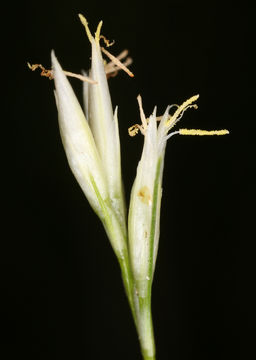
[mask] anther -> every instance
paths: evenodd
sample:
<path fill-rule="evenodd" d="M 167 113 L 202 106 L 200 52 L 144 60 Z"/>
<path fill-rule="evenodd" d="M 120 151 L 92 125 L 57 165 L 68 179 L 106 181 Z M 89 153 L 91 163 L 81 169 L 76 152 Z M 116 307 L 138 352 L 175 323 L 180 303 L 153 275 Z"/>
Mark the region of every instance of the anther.
<path fill-rule="evenodd" d="M 126 72 L 130 77 L 134 77 L 134 75 L 117 57 L 113 56 L 110 52 L 105 49 L 106 48 L 101 47 L 102 52 L 107 55 L 112 62 L 117 66 Z"/>
<path fill-rule="evenodd" d="M 90 31 L 87 20 L 82 14 L 78 14 L 80 20 L 85 29 L 87 36 L 90 42 L 92 42 L 93 38 L 93 37 Z"/>
<path fill-rule="evenodd" d="M 33 71 L 35 71 L 38 67 L 41 71 L 40 75 L 43 76 L 48 77 L 51 81 L 54 77 L 54 73 L 52 70 L 48 70 L 44 68 L 41 64 L 35 64 L 31 65 L 30 63 L 27 63 L 28 67 Z M 76 78 L 82 81 L 91 83 L 92 84 L 97 84 L 97 81 L 94 81 L 94 80 L 80 74 L 73 73 L 68 71 L 63 71 L 63 73 L 67 76 Z"/>
<path fill-rule="evenodd" d="M 189 108 L 193 108 L 197 109 L 199 107 L 195 104 L 191 104 L 194 102 L 199 98 L 199 95 L 194 95 L 183 103 L 182 105 L 178 106 L 178 107 L 174 113 L 169 119 L 166 123 L 166 126 L 170 128 L 169 129 L 173 127 L 181 118 L 182 117 L 184 112 Z"/>
<path fill-rule="evenodd" d="M 211 130 L 211 131 L 196 129 L 181 129 L 177 132 L 181 135 L 185 135 L 200 136 L 204 136 L 221 135 L 225 135 L 229 134 L 229 131 L 225 129 L 219 130 Z"/>

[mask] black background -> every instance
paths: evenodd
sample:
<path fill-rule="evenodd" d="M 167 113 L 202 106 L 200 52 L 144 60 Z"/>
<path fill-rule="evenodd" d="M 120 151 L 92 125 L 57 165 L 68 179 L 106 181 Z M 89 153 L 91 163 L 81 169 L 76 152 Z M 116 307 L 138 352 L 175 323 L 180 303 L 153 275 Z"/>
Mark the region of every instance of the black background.
<path fill-rule="evenodd" d="M 2 133 L 2 142 L 6 146 L 2 156 L 9 166 L 2 177 L 7 179 L 9 187 L 3 188 L 8 198 L 5 208 L 7 232 L 2 241 L 1 262 L 3 266 L 1 285 L 4 303 L 1 308 L 3 334 L 1 338 L 5 359 L 24 357 L 28 359 L 140 359 L 139 346 L 121 282 L 118 265 L 99 220 L 94 215 L 69 169 L 59 136 L 52 82 L 28 70 L 25 62 L 40 63 L 50 68 L 50 52 L 52 48 L 65 70 L 78 72 L 89 67 L 90 47 L 77 15 L 80 11 L 86 16 L 93 32 L 100 19 L 104 21 L 102 33 L 109 39 L 116 39 L 111 52 L 116 55 L 127 47 L 134 61 L 131 68 L 135 75 L 133 80 L 123 73 L 109 81 L 113 105 L 118 105 L 124 181 L 128 200 L 143 142 L 143 137 L 129 138 L 127 128 L 140 120 L 135 96 L 142 94 L 145 113 L 149 115 L 156 104 L 160 115 L 168 104 L 181 103 L 194 94 L 200 93 L 199 109 L 186 111 L 180 127 L 211 129 L 228 128 L 231 134 L 225 137 L 173 137 L 168 144 L 164 172 L 160 246 L 153 289 L 153 312 L 158 359 L 246 359 L 253 356 L 255 324 L 255 277 L 253 244 L 255 240 L 248 225 L 253 224 L 254 215 L 247 210 L 252 202 L 252 173 L 254 119 L 248 115 L 252 86 L 249 62 L 250 9 L 247 2 L 211 1 L 200 2 L 171 0 L 172 1 L 133 2 L 61 1 L 43 2 L 29 1 L 13 4 L 1 15 L 8 20 L 3 33 L 6 47 L 2 75 L 6 75 L 4 108 L 8 109 L 3 123 L 8 124 L 8 131 Z M 72 84 L 81 101 L 81 82 L 72 79 Z M 247 222 L 242 221 L 243 213 L 247 213 Z"/>

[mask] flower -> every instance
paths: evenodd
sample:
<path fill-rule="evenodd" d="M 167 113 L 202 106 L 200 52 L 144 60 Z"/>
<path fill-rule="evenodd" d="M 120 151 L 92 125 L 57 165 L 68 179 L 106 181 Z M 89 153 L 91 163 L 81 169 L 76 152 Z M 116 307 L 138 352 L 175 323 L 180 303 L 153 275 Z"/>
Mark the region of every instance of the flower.
<path fill-rule="evenodd" d="M 224 135 L 230 133 L 226 130 L 215 130 L 211 131 L 192 129 L 182 129 L 169 133 L 169 132 L 177 123 L 182 117 L 185 111 L 189 108 L 193 108 L 197 109 L 195 102 L 200 96 L 196 95 L 190 98 L 181 105 L 174 105 L 168 106 L 163 116 L 157 117 L 155 108 L 152 115 L 147 120 L 143 110 L 141 98 L 142 97 L 138 96 L 139 110 L 140 108 L 141 125 L 136 124 L 129 128 L 129 133 L 132 137 L 140 130 L 144 137 L 144 144 L 141 159 L 137 168 L 137 174 L 132 188 L 129 212 L 128 226 L 129 250 L 132 267 L 137 291 L 139 297 L 143 298 L 147 297 L 151 289 L 158 248 L 159 236 L 160 211 L 162 191 L 162 180 L 164 164 L 164 159 L 167 140 L 174 135 L 178 134 L 183 135 Z M 169 115 L 169 111 L 173 107 L 177 108 L 173 115 Z M 157 127 L 157 121 L 161 122 Z"/>
<path fill-rule="evenodd" d="M 103 223 L 115 252 L 120 257 L 127 251 L 126 236 L 125 203 L 122 189 L 120 147 L 117 114 L 117 109 L 113 112 L 99 41 L 102 22 L 99 23 L 94 39 L 91 34 L 86 19 L 80 14 L 80 19 L 85 27 L 92 49 L 91 68 L 88 75 L 94 80 L 87 82 L 84 89 L 85 104 L 86 108 L 84 113 L 65 74 L 71 74 L 63 71 L 53 51 L 52 54 L 52 73 L 55 84 L 55 93 L 61 137 L 71 170 L 76 178 L 92 207 L 101 219 Z"/>
<path fill-rule="evenodd" d="M 144 144 L 141 159 L 138 164 L 136 177 L 132 188 L 128 218 L 128 235 L 127 230 L 125 203 L 122 189 L 120 147 L 117 114 L 117 108 L 113 111 L 106 76 L 112 76 L 121 68 L 133 77 L 132 72 L 125 67 L 132 62 L 129 57 L 123 62 L 119 61 L 126 57 L 128 52 L 125 50 L 116 58 L 99 45 L 101 37 L 108 48 L 111 44 L 101 33 L 102 21 L 98 25 L 94 38 L 90 32 L 87 21 L 83 16 L 79 15 L 81 21 L 85 28 L 92 49 L 91 68 L 87 74 L 75 74 L 62 69 L 53 51 L 52 54 L 52 70 L 47 70 L 41 64 L 27 65 L 33 71 L 39 68 L 42 75 L 55 80 L 55 95 L 58 112 L 60 133 L 69 164 L 72 171 L 92 207 L 100 218 L 119 261 L 124 285 L 139 337 L 142 353 L 144 359 L 155 359 L 155 350 L 152 319 L 151 314 L 151 290 L 158 248 L 161 199 L 162 195 L 162 182 L 166 144 L 168 139 L 174 135 L 226 135 L 228 130 L 214 130 L 210 131 L 193 129 L 182 129 L 168 133 L 182 117 L 184 112 L 189 108 L 197 108 L 195 102 L 200 95 L 193 96 L 181 105 L 168 106 L 163 116 L 157 117 L 155 108 L 152 115 L 148 118 L 144 114 L 141 97 L 138 95 L 138 101 L 142 125 L 136 124 L 129 129 L 129 134 L 133 136 L 140 131 L 144 136 Z M 83 87 L 84 99 L 84 113 L 66 76 L 66 75 L 75 77 L 85 82 Z M 102 57 L 102 52 L 110 58 L 110 63 L 104 64 Z M 176 107 L 175 111 L 171 116 L 169 112 L 172 107 Z"/>
<path fill-rule="evenodd" d="M 111 204 L 121 224 L 125 223 L 125 208 L 122 188 L 121 171 L 120 146 L 117 112 L 117 107 L 114 114 L 113 113 L 111 100 L 101 52 L 100 41 L 100 33 L 102 25 L 102 20 L 99 24 L 94 39 L 89 29 L 87 21 L 80 13 L 79 15 L 80 19 L 85 28 L 88 38 L 91 43 L 92 50 L 91 59 L 91 68 L 88 75 L 97 82 L 97 85 L 86 83 L 84 85 L 84 94 L 85 104 L 88 104 L 88 108 L 86 111 L 88 115 L 88 121 L 99 153 L 106 178 Z"/>

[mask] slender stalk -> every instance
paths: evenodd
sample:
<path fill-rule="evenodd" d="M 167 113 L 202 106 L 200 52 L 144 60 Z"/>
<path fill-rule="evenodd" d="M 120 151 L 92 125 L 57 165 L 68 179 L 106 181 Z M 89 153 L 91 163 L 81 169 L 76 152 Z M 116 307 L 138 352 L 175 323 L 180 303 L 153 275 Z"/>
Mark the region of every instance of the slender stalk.
<path fill-rule="evenodd" d="M 135 292 L 134 296 L 135 300 L 136 309 L 136 313 L 138 324 L 137 328 L 138 328 L 139 337 L 141 348 L 142 355 L 144 360 L 155 360 L 155 345 L 153 327 L 151 308 L 151 292 L 148 293 L 146 297 L 141 297 Z"/>
<path fill-rule="evenodd" d="M 118 260 L 120 265 L 122 278 L 126 293 L 131 310 L 134 321 L 134 322 L 137 329 L 137 320 L 135 308 L 134 303 L 133 292 L 134 286 L 134 282 L 129 259 L 128 252 L 125 252 L 122 257 L 118 257 Z"/>
<path fill-rule="evenodd" d="M 138 295 L 130 265 L 129 257 L 127 252 L 122 258 L 118 258 L 121 269 L 122 277 L 128 300 L 132 313 L 135 325 L 138 333 L 141 349 L 142 355 L 144 360 L 155 360 L 155 343 L 154 338 L 152 318 L 151 309 L 151 284 L 147 284 L 148 286 L 147 297 L 142 297 Z"/>
<path fill-rule="evenodd" d="M 119 265 L 120 263 L 121 273 L 126 293 L 131 310 L 134 321 L 139 338 L 141 348 L 141 352 L 144 360 L 155 360 L 155 346 L 153 328 L 151 309 L 151 284 L 148 284 L 148 289 L 146 297 L 142 297 L 138 296 L 135 285 L 133 275 L 131 269 L 129 257 L 127 251 L 122 257 L 118 257 Z"/>

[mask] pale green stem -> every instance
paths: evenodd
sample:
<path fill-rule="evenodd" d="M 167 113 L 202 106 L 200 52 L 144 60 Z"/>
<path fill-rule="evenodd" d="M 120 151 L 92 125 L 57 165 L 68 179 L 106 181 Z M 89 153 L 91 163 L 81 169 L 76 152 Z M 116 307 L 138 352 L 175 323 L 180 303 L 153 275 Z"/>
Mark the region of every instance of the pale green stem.
<path fill-rule="evenodd" d="M 148 296 L 143 298 L 138 296 L 136 292 L 135 287 L 133 276 L 131 270 L 128 252 L 122 254 L 122 258 L 118 256 L 118 260 L 120 265 L 122 277 L 126 293 L 133 317 L 134 321 L 139 337 L 142 355 L 144 360 L 155 360 L 155 344 L 154 339 L 152 318 L 151 311 L 151 284 L 148 284 Z"/>
<path fill-rule="evenodd" d="M 142 355 L 144 360 L 155 360 L 155 345 L 153 328 L 151 308 L 151 290 L 146 297 L 141 297 L 135 292 L 134 296 L 135 300 L 136 313 L 137 319 L 137 326 L 141 348 Z"/>
<path fill-rule="evenodd" d="M 131 310 L 132 314 L 135 323 L 136 329 L 137 327 L 137 321 L 135 309 L 133 296 L 134 282 L 129 259 L 128 252 L 122 254 L 122 258 L 118 256 L 118 260 L 120 265 L 122 278 L 126 293 Z"/>
<path fill-rule="evenodd" d="M 121 274 L 125 290 L 131 310 L 132 314 L 135 324 L 135 325 L 137 329 L 136 311 L 135 313 L 134 301 L 133 296 L 134 282 L 129 259 L 128 250 L 126 246 L 124 245 L 124 248 L 120 252 L 116 250 L 113 246 L 112 247 L 117 257 L 121 270 Z M 108 235 L 109 236 L 111 245 L 112 245 L 111 239 L 112 236 L 114 236 L 111 230 L 112 230 L 112 226 L 107 226 L 107 222 L 104 218 L 103 223 L 103 224 Z M 127 243 L 127 240 L 124 235 L 123 244 L 128 244 Z"/>
<path fill-rule="evenodd" d="M 118 257 L 119 263 L 120 264 L 122 277 L 127 296 L 132 313 L 134 321 L 139 337 L 142 355 L 144 360 L 155 360 L 155 346 L 153 328 L 152 318 L 151 311 L 151 285 L 149 280 L 148 288 L 147 297 L 139 297 L 135 289 L 134 279 L 132 274 L 129 260 L 128 253 L 127 254 L 123 254 L 122 258 Z"/>
<path fill-rule="evenodd" d="M 142 355 L 144 360 L 155 360 L 155 345 L 154 340 L 152 319 L 151 312 L 151 281 L 147 281 L 147 296 L 143 298 L 144 297 L 139 297 L 136 288 L 133 275 L 131 269 L 130 261 L 128 251 L 127 249 L 123 249 L 122 253 L 115 252 L 118 259 L 120 265 L 122 278 L 128 300 L 131 310 L 134 321 L 139 337 Z M 110 232 L 108 236 L 111 236 Z"/>
<path fill-rule="evenodd" d="M 116 236 L 116 232 L 114 231 L 112 222 L 104 203 L 100 195 L 94 180 L 92 178 L 92 183 L 104 213 L 104 217 L 101 219 L 102 221 L 120 265 L 122 277 L 126 293 L 140 341 L 141 349 L 144 360 L 155 360 L 155 349 L 151 311 L 151 281 L 147 281 L 147 286 L 146 297 L 139 297 L 137 293 L 133 275 L 131 270 L 131 266 L 127 246 L 126 248 L 127 240 L 124 234 L 122 242 L 124 246 L 122 250 L 118 251 L 113 245 L 115 236 Z"/>

